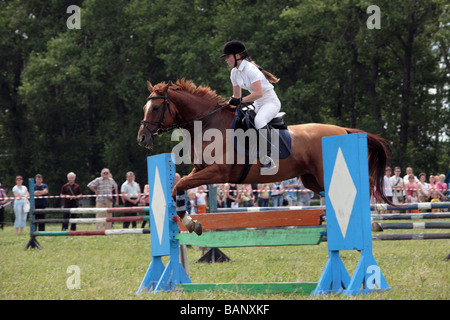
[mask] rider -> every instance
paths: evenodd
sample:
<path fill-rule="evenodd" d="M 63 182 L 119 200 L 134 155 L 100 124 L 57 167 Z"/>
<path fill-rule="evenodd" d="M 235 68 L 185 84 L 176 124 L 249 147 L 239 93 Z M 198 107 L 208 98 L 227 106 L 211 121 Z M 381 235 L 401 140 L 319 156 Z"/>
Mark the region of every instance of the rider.
<path fill-rule="evenodd" d="M 269 129 L 267 125 L 277 114 L 280 110 L 281 104 L 275 92 L 271 83 L 276 83 L 280 80 L 272 74 L 264 70 L 253 62 L 249 56 L 243 43 L 233 40 L 224 45 L 222 57 L 232 69 L 230 78 L 233 86 L 233 95 L 228 104 L 238 106 L 242 103 L 246 103 L 254 101 L 256 115 L 254 120 L 256 129 L 263 135 L 270 145 L 270 138 Z M 271 156 L 271 149 L 269 146 L 266 154 L 261 160 L 262 164 L 262 171 L 270 170 L 277 167 Z M 242 98 L 242 88 L 248 90 L 250 94 Z"/>

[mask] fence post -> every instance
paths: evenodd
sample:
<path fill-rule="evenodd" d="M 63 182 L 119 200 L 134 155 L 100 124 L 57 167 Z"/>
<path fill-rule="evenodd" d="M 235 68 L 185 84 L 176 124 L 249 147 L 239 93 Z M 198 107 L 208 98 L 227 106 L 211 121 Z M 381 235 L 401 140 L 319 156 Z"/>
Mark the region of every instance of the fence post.
<path fill-rule="evenodd" d="M 29 187 L 30 200 L 29 198 L 30 204 L 30 221 L 29 219 L 30 227 L 30 238 L 28 242 L 25 247 L 25 251 L 29 248 L 36 248 L 41 249 L 41 248 L 34 234 L 36 230 L 36 225 L 34 224 L 35 218 L 34 212 L 35 210 L 35 206 L 34 187 L 35 183 L 34 182 L 34 178 L 29 178 Z"/>
<path fill-rule="evenodd" d="M 149 206 L 152 260 L 137 293 L 153 290 L 154 293 L 162 290 L 167 291 L 173 290 L 179 283 L 191 283 L 188 275 L 180 262 L 179 245 L 179 241 L 174 237 L 178 232 L 178 226 L 175 218 L 177 218 L 174 200 L 171 195 L 173 187 L 175 183 L 175 166 L 172 160 L 171 154 L 165 154 L 147 157 L 149 190 Z M 166 267 L 163 265 L 162 256 L 169 256 L 169 261 Z"/>
<path fill-rule="evenodd" d="M 378 290 L 390 289 L 384 277 L 373 256 L 372 249 L 371 219 L 370 212 L 370 197 L 368 169 L 367 135 L 362 133 L 329 137 L 322 138 L 325 193 L 326 201 L 327 239 L 329 258 L 324 270 L 313 295 L 324 294 L 332 292 L 349 295 L 367 293 Z M 351 279 L 339 255 L 341 250 L 357 250 L 361 251 L 361 258 Z"/>

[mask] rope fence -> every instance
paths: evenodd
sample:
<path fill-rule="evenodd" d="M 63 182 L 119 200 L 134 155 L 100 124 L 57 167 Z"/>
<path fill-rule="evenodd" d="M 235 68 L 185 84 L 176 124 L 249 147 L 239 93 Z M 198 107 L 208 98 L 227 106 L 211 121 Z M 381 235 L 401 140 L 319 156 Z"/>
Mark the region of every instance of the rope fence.
<path fill-rule="evenodd" d="M 243 191 L 262 192 L 278 192 L 282 191 L 287 192 L 294 192 L 309 193 L 314 191 L 307 189 L 270 189 L 268 190 L 260 189 L 242 190 L 238 189 L 236 190 L 230 190 L 232 191 L 245 192 Z M 89 198 L 104 197 L 127 196 L 138 196 L 145 197 L 149 195 L 148 193 L 132 194 L 123 194 L 121 193 L 117 194 L 111 193 L 113 194 L 89 195 L 81 195 L 81 198 Z M 66 195 L 55 195 L 51 196 L 35 196 L 34 199 L 61 199 L 68 198 L 73 199 L 80 196 Z M 29 199 L 29 197 L 0 197 L 0 201 L 7 200 L 23 199 L 25 198 Z M 431 189 L 427 189 L 431 192 L 434 191 L 443 191 L 440 189 L 435 188 Z M 408 190 L 419 191 L 416 189 L 404 189 L 400 189 L 402 190 L 410 191 Z M 209 189 L 204 189 L 203 192 L 209 192 Z M 399 189 L 393 188 L 393 190 L 399 190 Z"/>

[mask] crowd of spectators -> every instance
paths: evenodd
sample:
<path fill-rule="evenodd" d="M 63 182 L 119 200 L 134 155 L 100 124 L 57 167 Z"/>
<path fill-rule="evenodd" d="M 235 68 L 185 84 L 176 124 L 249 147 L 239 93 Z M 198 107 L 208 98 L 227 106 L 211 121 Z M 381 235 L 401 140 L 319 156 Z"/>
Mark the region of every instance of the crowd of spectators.
<path fill-rule="evenodd" d="M 217 197 L 217 208 L 261 207 L 300 206 L 310 206 L 314 193 L 303 186 L 300 176 L 288 180 L 262 184 L 235 184 L 229 183 L 215 185 Z M 429 175 L 422 173 L 416 176 L 411 167 L 406 168 L 404 176 L 400 167 L 386 168 L 384 178 L 385 196 L 394 203 L 442 202 L 448 201 L 449 187 L 445 182 L 445 174 Z M 144 186 L 143 192 L 135 179 L 134 172 L 126 172 L 126 179 L 121 186 L 120 191 L 109 170 L 105 168 L 101 171 L 101 176 L 91 181 L 87 186 L 96 195 L 96 207 L 110 207 L 119 205 L 119 197 L 125 206 L 149 205 L 148 185 Z M 16 184 L 12 189 L 14 196 L 14 209 L 16 233 L 22 234 L 28 210 L 26 198 L 29 197 L 29 191 L 23 183 L 23 176 L 16 175 Z M 71 172 L 67 176 L 67 183 L 62 186 L 60 194 L 64 208 L 75 208 L 79 206 L 79 201 L 83 197 L 80 186 L 75 181 L 76 177 L 75 173 Z M 187 207 L 190 214 L 207 212 L 209 192 L 206 185 L 186 191 L 187 201 Z M 33 192 L 37 198 L 35 204 L 37 208 L 47 208 L 47 202 L 45 197 L 49 192 L 41 174 L 37 174 L 35 178 L 36 182 Z M 0 229 L 4 224 L 4 207 L 8 202 L 6 192 L 0 185 Z M 97 229 L 108 229 L 112 225 L 99 223 Z M 45 231 L 45 224 L 38 224 L 36 228 L 40 231 Z M 63 230 L 68 230 L 68 223 L 62 225 Z M 130 223 L 124 223 L 123 227 L 128 228 Z M 76 230 L 76 225 L 71 225 L 71 230 Z M 45 219 L 45 214 L 36 218 Z M 132 222 L 132 227 L 136 227 L 136 222 Z M 104 217 L 101 213 L 98 217 Z M 176 174 L 178 180 L 180 175 Z"/>
<path fill-rule="evenodd" d="M 305 188 L 300 178 L 293 178 L 288 180 L 262 184 L 234 184 L 230 183 L 222 184 L 215 184 L 217 208 L 260 207 L 298 206 L 310 206 L 311 200 L 314 194 L 313 192 Z M 207 201 L 205 201 L 204 191 L 206 186 L 201 187 L 188 190 L 187 193 L 188 199 L 189 213 L 205 213 L 204 208 L 198 209 L 198 205 L 203 206 L 202 203 L 206 205 Z"/>
<path fill-rule="evenodd" d="M 401 168 L 397 166 L 394 169 L 394 175 L 392 175 L 392 169 L 386 166 L 384 180 L 385 194 L 393 203 L 407 203 L 430 202 L 439 202 L 446 201 L 448 197 L 448 186 L 445 180 L 445 174 L 429 175 L 428 177 L 426 173 L 419 173 L 418 177 L 415 175 L 411 167 L 406 168 L 406 173 L 402 178 L 401 173 Z"/>

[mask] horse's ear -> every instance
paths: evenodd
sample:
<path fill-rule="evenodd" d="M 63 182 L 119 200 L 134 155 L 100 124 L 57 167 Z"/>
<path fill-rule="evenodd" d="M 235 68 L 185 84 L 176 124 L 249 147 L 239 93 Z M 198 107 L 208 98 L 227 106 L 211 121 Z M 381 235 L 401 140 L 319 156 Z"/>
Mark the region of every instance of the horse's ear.
<path fill-rule="evenodd" d="M 168 84 L 164 84 L 161 89 L 161 94 L 166 94 L 170 85 L 170 83 L 166 83 Z"/>
<path fill-rule="evenodd" d="M 154 89 L 150 81 L 147 80 L 147 87 L 150 92 L 153 92 L 154 90 Z"/>

